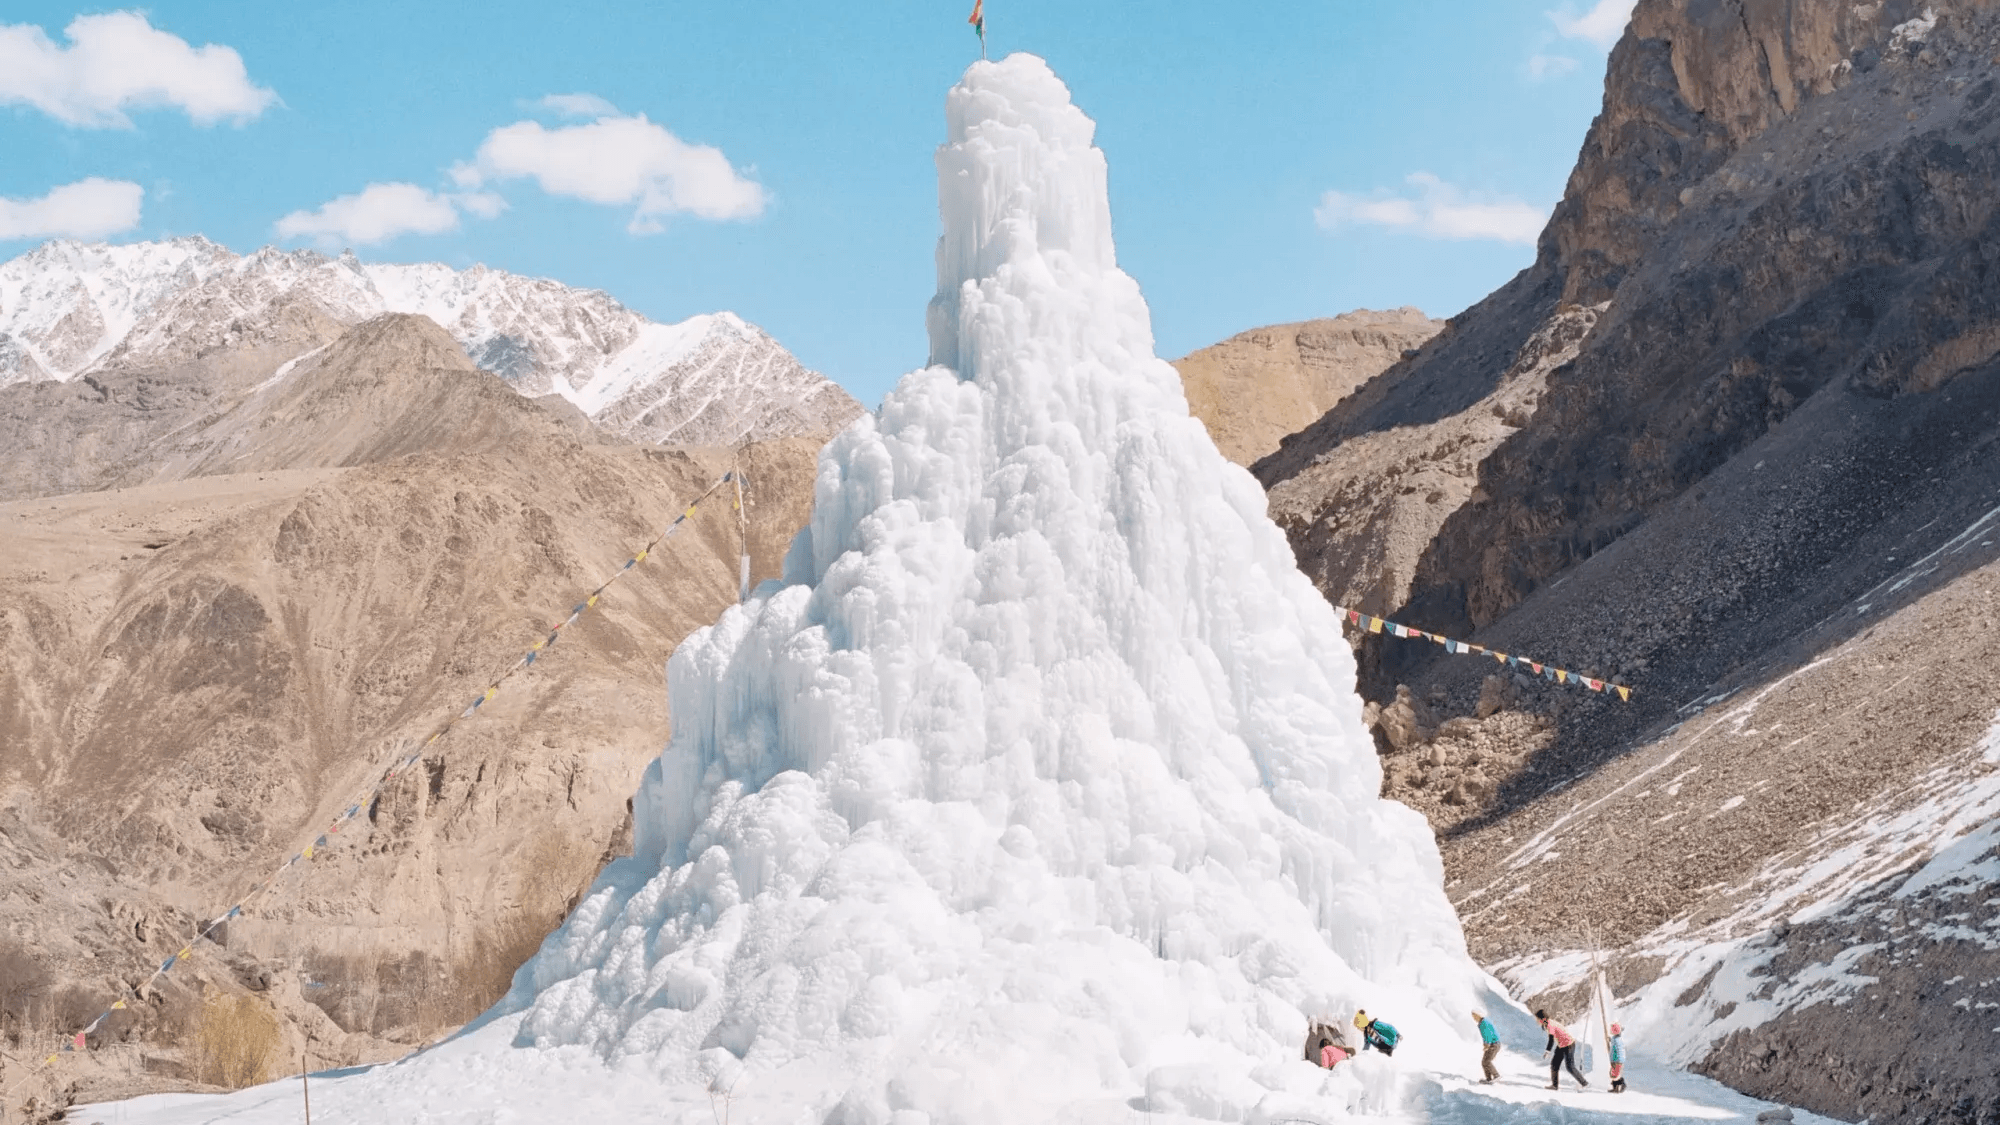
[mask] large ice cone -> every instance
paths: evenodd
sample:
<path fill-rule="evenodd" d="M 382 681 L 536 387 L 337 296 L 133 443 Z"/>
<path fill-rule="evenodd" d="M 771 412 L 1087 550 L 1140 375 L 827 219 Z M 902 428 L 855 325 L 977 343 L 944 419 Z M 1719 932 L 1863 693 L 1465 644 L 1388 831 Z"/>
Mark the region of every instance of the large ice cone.
<path fill-rule="evenodd" d="M 821 454 L 814 515 L 777 582 L 680 647 L 669 668 L 675 736 L 646 778 L 636 806 L 636 855 L 616 866 L 519 980 L 522 1045 L 582 1045 L 694 1085 L 745 1067 L 749 1090 L 776 1088 L 843 1121 L 888 1121 L 900 1109 L 942 1120 L 1052 1120 L 1068 1111 L 1125 1110 L 1129 1099 L 1253 1107 L 1270 1088 L 1317 1082 L 1316 1072 L 1276 1074 L 1297 1057 L 1308 1015 L 1345 1019 L 1362 1003 L 1437 1046 L 1476 983 L 1424 821 L 1379 797 L 1380 775 L 1339 622 L 1302 574 L 1250 476 L 1225 461 L 1187 410 L 1173 368 L 1153 356 L 1147 306 L 1113 257 L 1103 156 L 1064 86 L 1038 58 L 976 64 L 952 93 L 940 171 L 939 291 L 930 308 L 932 360 Z"/>
<path fill-rule="evenodd" d="M 674 735 L 635 799 L 635 855 L 613 863 L 483 1026 L 427 1055 L 314 1095 L 376 1121 L 720 1120 L 837 1125 L 1316 1119 L 1392 1109 L 1407 1091 L 1400 1076 L 1477 1059 L 1466 1015 L 1484 978 L 1468 959 L 1427 825 L 1411 810 L 1385 801 L 1339 621 L 1297 568 L 1250 475 L 1225 461 L 1187 410 L 1174 369 L 1152 355 L 1148 312 L 1136 285 L 1114 263 L 1103 160 L 1090 123 L 1039 58 L 975 64 L 949 98 L 949 141 L 937 152 L 943 225 L 930 327 L 934 366 L 915 373 L 821 454 L 814 515 L 788 556 L 786 576 L 684 643 L 669 665 Z M 1404 1048 L 1325 1072 L 1300 1060 L 1308 1018 L 1346 1024 L 1359 1005 L 1397 1025 Z"/>

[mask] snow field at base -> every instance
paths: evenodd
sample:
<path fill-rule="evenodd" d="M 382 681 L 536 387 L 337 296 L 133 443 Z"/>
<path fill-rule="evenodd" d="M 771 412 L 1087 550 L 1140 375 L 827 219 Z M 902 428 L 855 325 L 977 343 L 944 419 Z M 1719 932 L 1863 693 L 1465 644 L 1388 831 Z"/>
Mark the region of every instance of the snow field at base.
<path fill-rule="evenodd" d="M 1414 1067 L 1400 1050 L 1393 1060 L 1370 1053 L 1340 1067 L 1333 1081 L 1311 1064 L 1292 1058 L 1265 1071 L 1288 1089 L 1266 1093 L 1245 1120 L 1250 1125 L 1339 1125 L 1346 1122 L 1447 1125 L 1663 1125 L 1694 1122 L 1749 1123 L 1772 1105 L 1737 1094 L 1713 1082 L 1637 1058 L 1627 1070 L 1632 1089 L 1616 1096 L 1605 1091 L 1600 1069 L 1581 1092 L 1566 1075 L 1562 1091 L 1548 1091 L 1539 1035 L 1525 1011 L 1491 1005 L 1507 1045 L 1498 1062 L 1503 1079 L 1493 1086 L 1477 1084 L 1477 1049 L 1466 1048 L 1438 1073 Z M 403 1121 L 442 1125 L 560 1122 L 717 1122 L 724 1099 L 705 1088 L 665 1082 L 639 1059 L 610 1063 L 582 1047 L 527 1054 L 510 1047 L 520 1015 L 497 1020 L 411 1061 L 367 1070 L 315 1074 L 311 1080 L 313 1119 L 323 1125 Z M 160 1095 L 73 1109 L 68 1120 L 84 1125 L 295 1125 L 302 1119 L 303 1091 L 295 1076 L 230 1095 Z M 823 1069 L 801 1066 L 784 1073 L 724 1071 L 718 1089 L 736 1080 L 726 1106 L 732 1125 L 801 1125 L 822 1119 L 805 1108 L 814 1089 L 840 1077 Z M 1001 1102 L 1014 1119 L 1111 1125 L 1194 1125 L 1214 1118 L 1147 1109 L 1126 1099 L 1106 1097 L 1066 1114 L 1035 1118 L 1025 1092 L 1008 1091 Z M 1794 1110 L 1795 1125 L 1832 1125 L 1832 1119 Z M 887 1118 L 894 1125 L 925 1120 L 906 1106 Z M 902 1106 L 919 1092 L 905 1087 L 890 1104 Z M 940 1074 L 953 1073 L 946 1060 L 939 1060 Z"/>
<path fill-rule="evenodd" d="M 975 64 L 951 94 L 940 171 L 939 293 L 928 312 L 933 360 L 821 453 L 813 517 L 788 554 L 785 576 L 683 643 L 668 665 L 674 734 L 635 798 L 635 854 L 613 863 L 490 1014 L 453 1041 L 407 1061 L 314 1083 L 318 1122 L 717 1121 L 725 1092 L 731 1123 L 874 1125 L 1344 1121 L 1748 1120 L 1757 1104 L 1701 1085 L 1693 1096 L 1553 1094 L 1534 1085 L 1468 1086 L 1480 1052 L 1469 1010 L 1492 1012 L 1514 1045 L 1541 1037 L 1469 960 L 1428 825 L 1408 808 L 1378 799 L 1381 777 L 1339 621 L 1295 564 L 1250 475 L 1225 461 L 1187 410 L 1173 369 L 1153 356 L 1149 316 L 1136 285 L 1115 266 L 1102 157 L 1089 122 L 1039 58 Z M 220 1098 L 153 1097 L 95 1110 L 81 1119 L 152 1125 L 294 1121 L 299 1090 L 282 1082 Z M 1328 1073 L 1300 1059 L 1309 1019 L 1347 1027 L 1357 1005 L 1398 1026 L 1404 1039 L 1393 1060 L 1369 1053 Z"/>

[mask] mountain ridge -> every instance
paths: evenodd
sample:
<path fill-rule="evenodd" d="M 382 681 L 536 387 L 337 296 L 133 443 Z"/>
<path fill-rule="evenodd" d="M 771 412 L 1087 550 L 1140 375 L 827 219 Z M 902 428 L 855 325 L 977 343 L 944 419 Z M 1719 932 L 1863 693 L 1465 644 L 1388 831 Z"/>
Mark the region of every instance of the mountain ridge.
<path fill-rule="evenodd" d="M 499 375 L 528 397 L 561 394 L 621 437 L 665 443 L 721 444 L 807 433 L 827 437 L 862 409 L 833 382 L 801 365 L 768 334 L 731 313 L 704 314 L 670 326 L 650 321 L 604 293 L 476 265 L 463 271 L 432 262 L 407 265 L 363 263 L 350 252 L 335 258 L 310 250 L 263 248 L 242 257 L 200 235 L 164 241 L 116 245 L 54 240 L 0 265 L 0 387 L 17 382 L 68 381 L 97 373 L 179 367 L 213 353 L 260 346 L 295 357 L 329 340 L 343 328 L 384 312 L 422 313 L 444 326 L 474 363 Z M 684 417 L 656 409 L 661 400 L 692 397 L 711 404 Z"/>

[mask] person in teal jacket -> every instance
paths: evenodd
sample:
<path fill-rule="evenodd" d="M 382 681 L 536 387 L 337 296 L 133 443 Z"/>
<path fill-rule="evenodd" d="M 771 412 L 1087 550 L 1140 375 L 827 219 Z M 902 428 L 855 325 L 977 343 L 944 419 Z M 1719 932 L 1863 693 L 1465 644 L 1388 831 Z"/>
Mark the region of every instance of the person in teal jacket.
<path fill-rule="evenodd" d="M 1386 1022 L 1371 1017 L 1363 1010 L 1358 1010 L 1353 1021 L 1354 1026 L 1361 1031 L 1363 1039 L 1363 1051 L 1372 1048 L 1387 1056 L 1391 1056 L 1401 1037 L 1394 1027 Z"/>
<path fill-rule="evenodd" d="M 1497 1081 L 1500 1075 L 1495 1062 L 1501 1046 L 1497 1030 L 1483 1013 L 1475 1010 L 1471 1012 L 1482 1040 L 1483 1046 L 1481 1061 L 1483 1076 L 1480 1081 L 1485 1085 Z"/>
<path fill-rule="evenodd" d="M 1621 1093 L 1625 1091 L 1626 1087 L 1624 1076 L 1625 1054 L 1622 1042 L 1622 1026 L 1616 1023 L 1610 1024 L 1609 1065 L 1610 1088 L 1612 1092 Z"/>

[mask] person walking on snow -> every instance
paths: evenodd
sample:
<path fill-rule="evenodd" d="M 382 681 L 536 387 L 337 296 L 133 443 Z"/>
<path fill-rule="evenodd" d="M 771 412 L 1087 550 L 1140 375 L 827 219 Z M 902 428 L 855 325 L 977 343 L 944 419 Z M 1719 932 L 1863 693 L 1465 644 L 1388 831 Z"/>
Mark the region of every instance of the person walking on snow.
<path fill-rule="evenodd" d="M 1495 1064 L 1501 1045 L 1497 1031 L 1484 1014 L 1476 1010 L 1471 1012 L 1482 1040 L 1483 1046 L 1481 1061 L 1483 1076 L 1480 1081 L 1484 1084 L 1494 1083 L 1499 1077 L 1499 1072 Z"/>
<path fill-rule="evenodd" d="M 1537 1010 L 1535 1018 L 1548 1035 L 1544 1056 L 1550 1063 L 1551 1082 L 1548 1088 L 1552 1090 L 1560 1089 L 1560 1071 L 1566 1068 L 1582 1090 L 1590 1086 L 1578 1068 L 1574 1055 L 1576 1040 L 1558 1023 L 1549 1018 L 1546 1010 Z"/>
<path fill-rule="evenodd" d="M 1363 1039 L 1363 1051 L 1371 1047 L 1391 1057 L 1400 1037 L 1395 1028 L 1386 1022 L 1372 1018 L 1363 1010 L 1357 1010 L 1353 1022 L 1355 1027 L 1361 1031 Z"/>
<path fill-rule="evenodd" d="M 1626 1085 L 1623 1075 L 1625 1059 L 1622 1041 L 1622 1028 L 1618 1023 L 1610 1024 L 1609 1065 L 1610 1091 L 1618 1093 L 1625 1092 Z"/>

